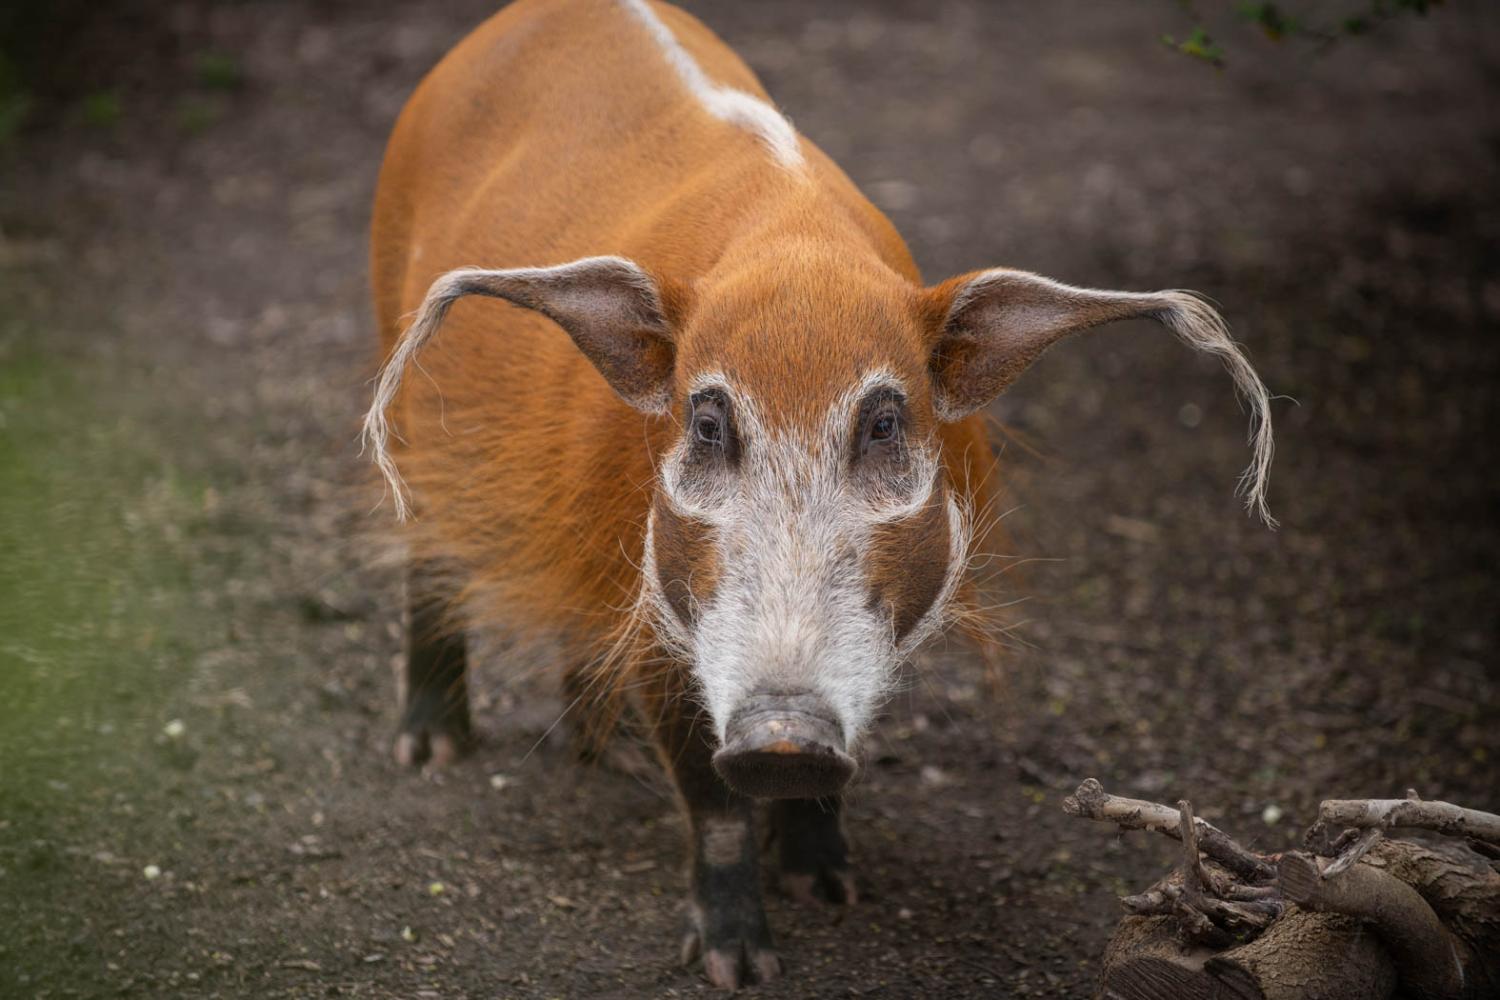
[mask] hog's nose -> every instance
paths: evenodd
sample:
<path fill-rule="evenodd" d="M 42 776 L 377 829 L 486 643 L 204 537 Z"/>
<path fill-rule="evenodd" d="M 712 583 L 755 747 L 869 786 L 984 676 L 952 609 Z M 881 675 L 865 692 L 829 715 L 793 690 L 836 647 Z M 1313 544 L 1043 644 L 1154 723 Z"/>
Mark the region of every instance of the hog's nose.
<path fill-rule="evenodd" d="M 807 693 L 751 695 L 734 713 L 727 725 L 723 745 L 713 756 L 715 770 L 734 791 L 746 796 L 766 799 L 789 798 L 817 798 L 838 793 L 857 770 L 855 762 L 844 750 L 843 734 L 832 710 L 820 697 Z"/>

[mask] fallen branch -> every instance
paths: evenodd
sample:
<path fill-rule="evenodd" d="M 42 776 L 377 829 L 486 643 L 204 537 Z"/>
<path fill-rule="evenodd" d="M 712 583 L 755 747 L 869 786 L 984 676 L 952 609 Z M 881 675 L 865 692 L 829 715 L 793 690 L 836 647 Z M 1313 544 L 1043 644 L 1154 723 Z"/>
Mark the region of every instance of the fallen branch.
<path fill-rule="evenodd" d="M 1107 794 L 1096 779 L 1090 778 L 1081 783 L 1075 793 L 1064 800 L 1063 809 L 1070 815 L 1116 824 L 1124 829 L 1151 830 L 1182 840 L 1180 811 L 1157 803 Z M 1202 851 L 1241 878 L 1256 883 L 1271 882 L 1276 876 L 1274 867 L 1263 858 L 1245 849 L 1216 827 L 1200 818 L 1193 825 Z"/>
<path fill-rule="evenodd" d="M 1425 829 L 1449 836 L 1463 837 L 1500 846 L 1500 815 L 1464 808 L 1446 802 L 1408 798 L 1407 799 L 1325 800 L 1319 807 L 1318 823 L 1325 828 L 1387 829 L 1401 827 Z"/>

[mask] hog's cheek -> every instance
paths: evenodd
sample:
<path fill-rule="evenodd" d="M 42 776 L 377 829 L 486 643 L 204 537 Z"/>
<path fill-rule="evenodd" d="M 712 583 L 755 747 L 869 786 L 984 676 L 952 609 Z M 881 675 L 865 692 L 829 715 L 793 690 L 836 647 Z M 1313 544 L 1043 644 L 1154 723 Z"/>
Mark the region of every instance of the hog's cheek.
<path fill-rule="evenodd" d="M 701 609 L 713 596 L 718 576 L 718 563 L 711 526 L 675 513 L 668 504 L 660 503 L 656 507 L 653 525 L 654 554 L 658 580 L 662 595 L 673 612 L 686 627 L 696 625 Z"/>
<path fill-rule="evenodd" d="M 867 564 L 870 605 L 873 611 L 891 615 L 895 639 L 899 643 L 922 621 L 942 593 L 949 576 L 951 556 L 950 522 L 946 499 L 940 490 L 935 490 L 931 499 L 921 511 L 909 518 L 879 526 L 873 533 Z"/>

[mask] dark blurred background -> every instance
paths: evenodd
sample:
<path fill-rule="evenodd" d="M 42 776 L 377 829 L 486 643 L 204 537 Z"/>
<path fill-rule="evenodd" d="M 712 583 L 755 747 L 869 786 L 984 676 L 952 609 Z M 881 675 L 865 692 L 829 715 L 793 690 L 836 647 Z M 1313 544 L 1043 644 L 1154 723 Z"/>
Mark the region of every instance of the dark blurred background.
<path fill-rule="evenodd" d="M 748 60 L 801 131 L 835 157 L 905 234 L 929 278 L 1002 263 L 1105 288 L 1194 287 L 1215 299 L 1276 393 L 1275 534 L 1246 518 L 1232 495 L 1246 429 L 1224 373 L 1148 325 L 1115 326 L 1057 348 L 1002 399 L 1008 550 L 1028 563 L 999 581 L 1012 625 L 1004 691 L 987 695 L 970 649 L 956 640 L 925 655 L 876 734 L 850 816 L 866 899 L 846 915 L 770 902 L 788 972 L 770 996 L 1086 996 L 1123 891 L 1138 891 L 1172 862 L 1166 847 L 1064 818 L 1059 800 L 1087 775 L 1126 795 L 1195 802 L 1200 813 L 1265 851 L 1295 845 L 1322 798 L 1405 793 L 1500 808 L 1494 435 L 1500 238 L 1500 9 L 1486 2 L 1404 3 L 768 2 L 689 5 Z M 370 556 L 377 512 L 353 440 L 374 358 L 364 259 L 368 208 L 383 143 L 402 102 L 425 71 L 495 3 L 58 2 L 0 11 L 0 996 L 642 996 L 701 991 L 695 973 L 675 969 L 680 825 L 660 781 L 575 767 L 565 740 L 544 737 L 562 702 L 502 670 L 503 649 L 480 661 L 482 750 L 439 785 L 388 766 L 400 614 L 396 573 Z"/>

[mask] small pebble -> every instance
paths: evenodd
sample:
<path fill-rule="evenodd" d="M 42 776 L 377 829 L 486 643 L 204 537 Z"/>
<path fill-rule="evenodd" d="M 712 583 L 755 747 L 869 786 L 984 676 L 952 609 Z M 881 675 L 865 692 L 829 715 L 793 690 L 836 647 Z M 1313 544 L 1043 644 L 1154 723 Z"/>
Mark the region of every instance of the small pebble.
<path fill-rule="evenodd" d="M 1283 816 L 1283 810 L 1277 805 L 1273 803 L 1267 805 L 1262 812 L 1261 817 L 1264 823 L 1268 825 L 1276 825 Z"/>
<path fill-rule="evenodd" d="M 156 864 L 148 864 L 143 869 L 142 873 L 145 878 L 149 880 L 157 879 L 161 874 L 161 870 Z"/>
<path fill-rule="evenodd" d="M 938 787 L 950 784 L 952 780 L 948 774 L 938 767 L 931 765 L 922 766 L 919 774 L 920 780 L 924 785 Z"/>
<path fill-rule="evenodd" d="M 185 723 L 180 719 L 173 719 L 166 724 L 163 729 L 163 734 L 169 738 L 174 740 L 179 739 L 185 734 L 186 728 Z"/>

